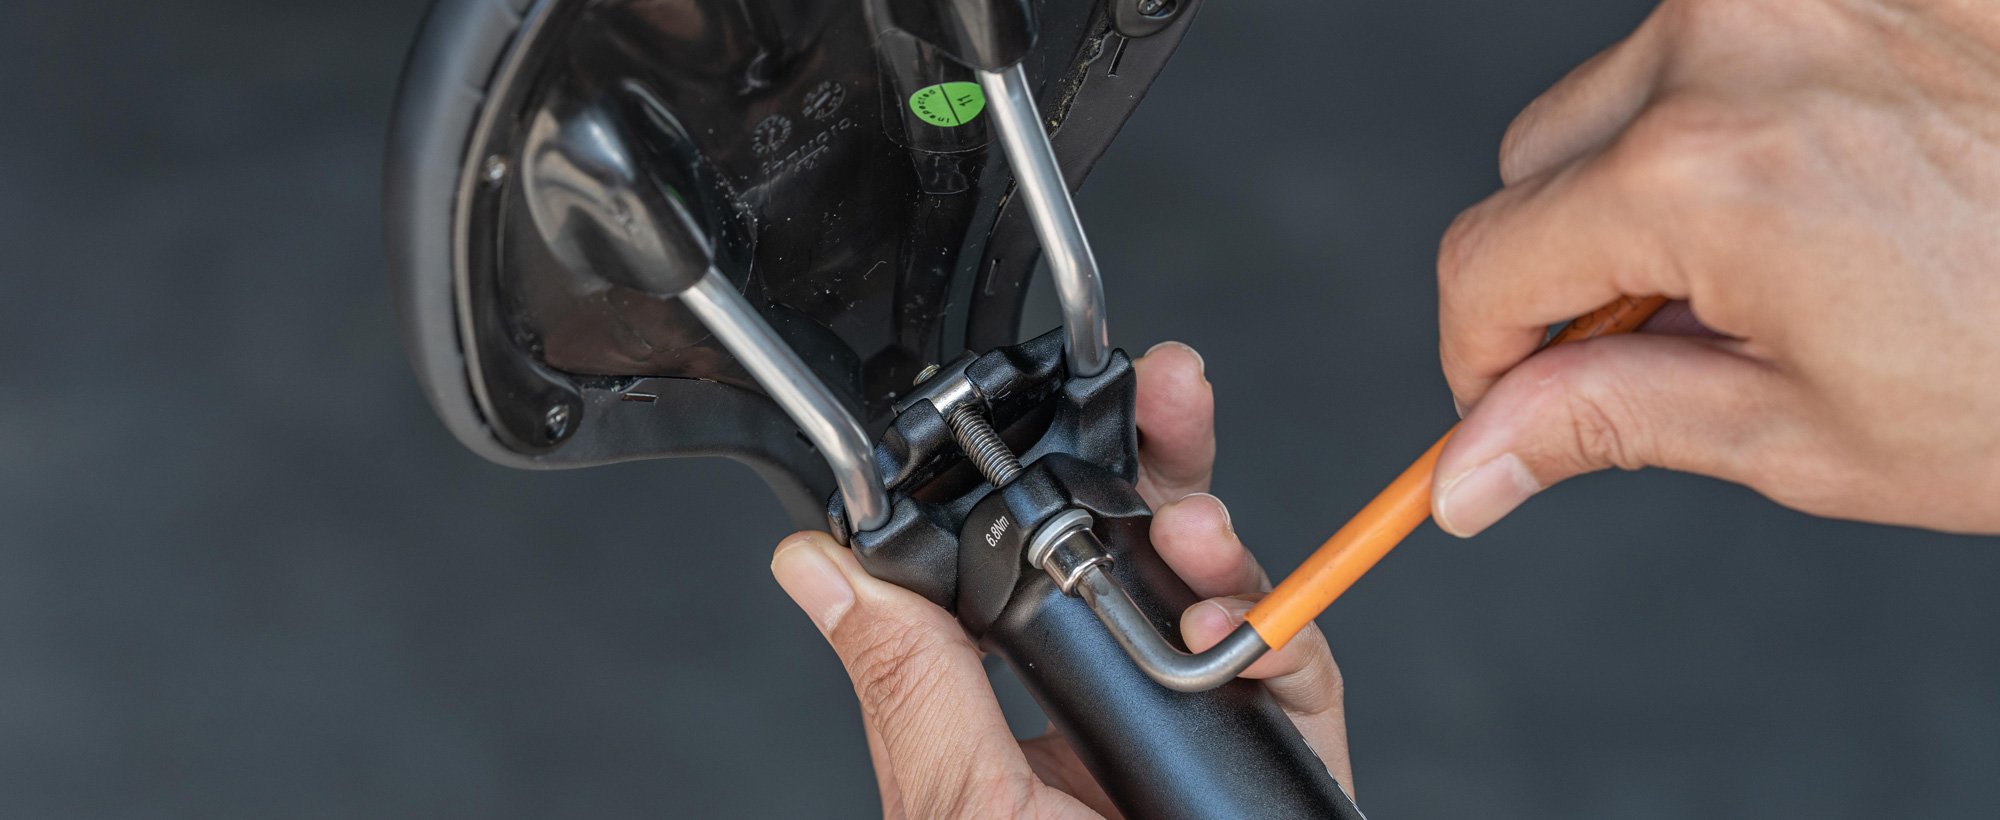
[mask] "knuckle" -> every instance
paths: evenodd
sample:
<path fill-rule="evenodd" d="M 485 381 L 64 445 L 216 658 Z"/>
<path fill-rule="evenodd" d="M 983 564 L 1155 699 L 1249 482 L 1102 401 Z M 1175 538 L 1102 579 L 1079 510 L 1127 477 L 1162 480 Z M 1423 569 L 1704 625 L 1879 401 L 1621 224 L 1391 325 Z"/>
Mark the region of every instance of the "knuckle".
<path fill-rule="evenodd" d="M 982 807 L 1006 808 L 1006 816 L 1017 817 L 1029 817 L 1034 815 L 1035 792 L 1034 784 L 1028 777 L 1011 775 L 983 778 L 975 791 L 976 801 L 970 804 L 975 809 L 960 816 L 968 818 L 991 817 L 996 815 L 990 811 L 982 810 Z"/>
<path fill-rule="evenodd" d="M 1620 385 L 1600 379 L 1583 380 L 1560 379 L 1550 381 L 1558 396 L 1572 435 L 1571 451 L 1579 466 L 1588 469 L 1615 467 L 1626 470 L 1638 470 L 1648 465 L 1651 449 L 1644 427 L 1629 395 Z"/>
<path fill-rule="evenodd" d="M 1720 209 L 1731 221 L 1739 221 L 1760 202 L 1769 202 L 1772 189 L 1786 186 L 1806 176 L 1812 152 L 1802 129 L 1783 116 L 1746 107 L 1710 96 L 1682 92 L 1657 101 L 1628 130 L 1617 146 L 1613 166 L 1622 186 L 1634 201 L 1658 203 L 1681 209 L 1683 213 L 1700 213 Z"/>
<path fill-rule="evenodd" d="M 854 647 L 850 664 L 850 675 L 864 712 L 874 718 L 905 712 L 926 692 L 938 685 L 945 672 L 941 650 L 946 639 L 916 625 L 890 617 L 863 622 L 851 640 Z"/>
<path fill-rule="evenodd" d="M 1724 152 L 1729 150 L 1732 113 L 1706 101 L 1684 96 L 1658 102 L 1631 125 L 1619 142 L 1613 164 L 1619 178 L 1643 200 L 1681 202 L 1706 200 L 1721 187 Z"/>
<path fill-rule="evenodd" d="M 975 772 L 961 778 L 953 788 L 935 792 L 935 804 L 922 807 L 919 816 L 963 820 L 976 820 L 995 817 L 1031 817 L 1035 815 L 1036 796 L 1033 780 L 1013 772 Z"/>
<path fill-rule="evenodd" d="M 1643 466 L 1634 459 L 1620 426 L 1602 403 L 1582 395 L 1571 395 L 1566 402 L 1574 438 L 1574 449 L 1582 461 L 1591 466 L 1614 466 L 1628 470 L 1635 470 Z"/>

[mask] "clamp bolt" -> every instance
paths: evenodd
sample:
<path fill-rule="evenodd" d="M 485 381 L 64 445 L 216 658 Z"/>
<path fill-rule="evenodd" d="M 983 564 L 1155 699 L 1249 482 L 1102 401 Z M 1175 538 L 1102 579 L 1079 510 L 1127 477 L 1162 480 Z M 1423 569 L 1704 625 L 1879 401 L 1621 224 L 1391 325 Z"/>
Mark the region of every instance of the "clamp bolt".
<path fill-rule="evenodd" d="M 1021 473 L 1022 465 L 977 407 L 971 404 L 961 404 L 944 419 L 964 453 L 971 459 L 981 474 L 995 487 L 1005 486 Z"/>

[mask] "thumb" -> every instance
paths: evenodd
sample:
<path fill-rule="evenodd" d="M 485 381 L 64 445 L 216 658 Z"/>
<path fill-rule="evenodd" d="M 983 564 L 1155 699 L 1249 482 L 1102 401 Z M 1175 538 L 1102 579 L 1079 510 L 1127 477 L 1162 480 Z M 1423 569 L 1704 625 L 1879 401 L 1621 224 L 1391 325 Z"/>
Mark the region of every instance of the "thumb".
<path fill-rule="evenodd" d="M 1441 529 L 1464 538 L 1483 531 L 1539 491 L 1566 478 L 1615 466 L 1629 470 L 1657 466 L 1743 482 L 1769 443 L 1785 385 L 1772 367 L 1733 351 L 1728 340 L 1634 334 L 1553 347 L 1523 361 L 1501 378 L 1466 416 L 1439 457 L 1434 486 L 1432 512 Z"/>
<path fill-rule="evenodd" d="M 1032 772 L 1007 726 L 976 649 L 952 616 L 917 594 L 869 576 L 853 555 L 825 533 L 801 532 L 786 539 L 777 549 L 771 566 L 777 581 L 823 632 L 852 679 L 872 742 L 871 747 L 887 804 L 893 798 L 907 817 L 963 816 L 997 792 L 1017 794 L 1031 790 Z"/>

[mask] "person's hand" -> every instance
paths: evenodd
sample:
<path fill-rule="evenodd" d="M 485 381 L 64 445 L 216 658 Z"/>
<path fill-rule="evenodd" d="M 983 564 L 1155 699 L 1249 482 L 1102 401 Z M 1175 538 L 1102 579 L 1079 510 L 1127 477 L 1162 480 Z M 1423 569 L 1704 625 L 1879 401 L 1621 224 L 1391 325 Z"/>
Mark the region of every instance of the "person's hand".
<path fill-rule="evenodd" d="M 1743 483 L 1786 505 L 1815 514 L 1962 531 L 2000 532 L 2000 4 L 1959 0 L 1666 0 L 1631 37 L 1579 68 L 1521 114 L 1502 143 L 1502 191 L 1463 214 L 1445 237 L 1439 264 L 1442 363 L 1465 420 L 1438 463 L 1433 512 L 1443 529 L 1463 536 L 1482 531 L 1539 489 L 1582 472 L 1658 465 Z M 1645 332 L 1562 346 L 1528 359 L 1550 324 L 1587 312 L 1624 294 L 1676 298 Z"/>
<path fill-rule="evenodd" d="M 1024 742 L 1013 739 L 986 676 L 979 654 L 953 616 L 914 593 L 868 576 L 851 553 L 824 533 L 802 531 L 778 546 L 771 568 L 779 583 L 822 631 L 848 671 L 859 700 L 885 815 L 910 818 L 1116 816 L 1116 812 L 1065 741 L 1053 732 Z M 1155 548 L 1198 595 L 1219 596 L 1191 607 L 1182 617 L 1183 638 L 1197 652 L 1221 641 L 1269 586 L 1269 579 L 1237 539 L 1225 507 L 1207 491 L 1214 457 L 1213 396 L 1198 353 L 1171 342 L 1156 347 L 1135 363 L 1138 374 L 1137 422 L 1141 439 L 1141 493 L 1156 511 L 1151 533 Z M 1314 627 L 1247 670 L 1246 677 L 1262 678 L 1348 794 L 1352 794 L 1339 673 L 1323 635 Z"/>

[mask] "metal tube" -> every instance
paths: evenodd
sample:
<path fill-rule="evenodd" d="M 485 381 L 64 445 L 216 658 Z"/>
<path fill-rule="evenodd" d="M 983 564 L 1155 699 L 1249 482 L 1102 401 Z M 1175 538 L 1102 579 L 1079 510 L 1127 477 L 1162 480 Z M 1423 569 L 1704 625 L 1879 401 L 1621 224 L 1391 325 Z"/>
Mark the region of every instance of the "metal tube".
<path fill-rule="evenodd" d="M 1086 377 L 1099 375 L 1108 364 L 1110 347 L 1100 273 L 1041 119 L 1024 70 L 1019 64 L 1003 71 L 979 71 L 980 80 L 1006 154 L 1055 279 L 1064 318 L 1068 362 L 1072 375 Z"/>
<path fill-rule="evenodd" d="M 843 498 L 849 520 L 857 533 L 876 529 L 888 520 L 890 509 L 887 492 L 873 456 L 870 440 L 860 423 L 736 290 L 733 283 L 711 267 L 696 283 L 678 296 L 745 366 L 763 389 L 780 405 L 827 460 Z"/>
<path fill-rule="evenodd" d="M 1210 690 L 1236 678 L 1270 649 L 1248 623 L 1240 626 L 1216 646 L 1196 655 L 1183 652 L 1163 638 L 1147 616 L 1101 565 L 1088 570 L 1077 585 L 1081 596 L 1120 645 L 1146 675 L 1167 688 L 1182 692 L 1198 692 Z"/>

